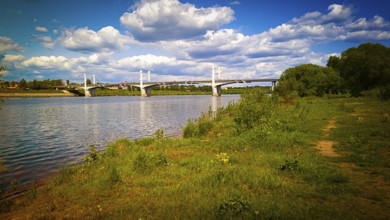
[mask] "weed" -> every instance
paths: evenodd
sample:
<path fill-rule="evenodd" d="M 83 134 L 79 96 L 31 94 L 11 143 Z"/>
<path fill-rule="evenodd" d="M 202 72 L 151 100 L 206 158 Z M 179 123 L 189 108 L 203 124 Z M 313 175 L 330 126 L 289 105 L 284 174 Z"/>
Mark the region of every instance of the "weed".
<path fill-rule="evenodd" d="M 291 159 L 293 160 L 287 160 L 282 164 L 279 166 L 279 170 L 283 171 L 286 170 L 296 170 L 298 167 L 298 160 L 295 158 Z"/>
<path fill-rule="evenodd" d="M 148 146 L 154 143 L 155 142 L 155 138 L 151 137 L 146 137 L 138 139 L 134 142 L 138 145 L 143 146 Z"/>
<path fill-rule="evenodd" d="M 229 155 L 228 157 L 227 153 L 220 153 L 216 155 L 217 157 L 217 163 L 221 164 L 222 165 L 230 165 L 229 159 Z"/>
<path fill-rule="evenodd" d="M 218 219 L 244 219 L 253 218 L 254 216 L 254 212 L 252 211 L 251 204 L 249 201 L 242 197 L 235 197 L 224 200 L 221 204 L 218 209 L 218 213 L 217 215 Z"/>
<path fill-rule="evenodd" d="M 197 120 L 188 120 L 186 126 L 182 127 L 183 133 L 183 137 L 185 138 L 202 137 L 206 135 L 211 129 L 213 127 L 212 118 L 203 113 L 201 117 Z"/>
<path fill-rule="evenodd" d="M 76 168 L 68 165 L 67 165 L 60 169 L 59 174 L 55 177 L 54 182 L 55 185 L 60 185 L 64 183 L 66 183 L 70 181 L 75 173 L 76 173 Z"/>
<path fill-rule="evenodd" d="M 96 150 L 96 146 L 94 145 L 90 145 L 89 149 L 89 153 L 87 155 L 83 157 L 83 160 L 85 164 L 90 165 L 92 162 L 97 160 L 101 158 L 101 154 L 100 152 Z"/>
<path fill-rule="evenodd" d="M 166 157 L 164 155 L 160 154 L 155 155 L 142 152 L 140 152 L 136 157 L 133 162 L 133 170 L 137 172 L 142 174 L 146 174 L 152 172 L 153 169 L 159 166 L 163 166 L 168 165 L 168 161 Z"/>
<path fill-rule="evenodd" d="M 111 167 L 108 177 L 108 182 L 112 184 L 115 184 L 121 181 L 121 179 L 117 170 L 115 166 Z"/>
<path fill-rule="evenodd" d="M 161 129 L 159 129 L 155 131 L 154 136 L 156 139 L 163 139 L 165 135 L 164 136 L 164 131 Z"/>

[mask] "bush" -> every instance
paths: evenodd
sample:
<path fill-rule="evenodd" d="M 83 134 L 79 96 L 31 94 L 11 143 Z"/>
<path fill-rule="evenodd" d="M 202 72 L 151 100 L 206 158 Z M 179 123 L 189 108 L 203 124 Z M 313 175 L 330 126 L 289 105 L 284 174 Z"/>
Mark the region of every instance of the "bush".
<path fill-rule="evenodd" d="M 234 121 L 236 125 L 236 129 L 238 133 L 242 133 L 244 131 L 249 130 L 261 124 L 266 124 L 270 119 L 274 110 L 275 104 L 274 100 L 261 90 L 259 89 L 253 89 L 243 95 L 237 107 L 234 117 Z"/>
<path fill-rule="evenodd" d="M 183 129 L 183 137 L 186 138 L 199 137 L 203 137 L 208 134 L 208 132 L 212 129 L 213 125 L 212 118 L 211 118 L 205 114 L 201 114 L 203 115 L 198 119 L 194 121 L 189 119 L 186 125 Z"/>
<path fill-rule="evenodd" d="M 151 172 L 156 167 L 168 165 L 168 160 L 164 155 L 160 154 L 155 155 L 142 152 L 138 154 L 133 163 L 133 170 L 139 173 L 143 174 L 147 174 Z"/>
<path fill-rule="evenodd" d="M 225 200 L 222 203 L 219 207 L 218 212 L 218 219 L 250 219 L 254 217 L 255 217 L 253 212 L 251 206 L 250 202 L 245 199 L 241 197 L 236 197 Z"/>

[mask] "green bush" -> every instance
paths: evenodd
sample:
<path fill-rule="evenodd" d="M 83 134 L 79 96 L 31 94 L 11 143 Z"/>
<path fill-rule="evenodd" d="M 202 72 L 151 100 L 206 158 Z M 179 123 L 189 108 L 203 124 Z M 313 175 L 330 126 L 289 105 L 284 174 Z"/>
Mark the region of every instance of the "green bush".
<path fill-rule="evenodd" d="M 195 120 L 188 120 L 187 124 L 182 128 L 183 132 L 183 136 L 184 138 L 203 137 L 208 134 L 208 132 L 212 129 L 213 125 L 213 122 L 211 117 L 206 115 L 207 114 L 202 114 L 202 115 L 199 119 Z"/>
<path fill-rule="evenodd" d="M 133 170 L 138 173 L 145 174 L 152 172 L 154 168 L 168 165 L 168 160 L 164 155 L 160 154 L 153 154 L 142 152 L 140 152 L 136 157 L 133 162 Z"/>

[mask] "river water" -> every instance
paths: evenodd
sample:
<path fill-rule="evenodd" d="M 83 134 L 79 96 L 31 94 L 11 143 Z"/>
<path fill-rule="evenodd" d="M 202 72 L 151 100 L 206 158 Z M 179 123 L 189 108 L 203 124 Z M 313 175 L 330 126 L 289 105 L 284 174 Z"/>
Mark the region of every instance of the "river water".
<path fill-rule="evenodd" d="M 88 98 L 80 97 L 44 98 L 10 98 L 1 104 L 0 117 L 0 152 L 8 170 L 0 174 L 0 180 L 8 182 L 16 179 L 21 184 L 42 180 L 51 174 L 56 172 L 64 165 L 73 162 L 79 162 L 88 151 L 90 145 L 95 144 L 98 149 L 104 149 L 108 144 L 116 139 L 124 137 L 132 139 L 153 135 L 157 129 L 163 129 L 166 135 L 177 136 L 181 135 L 180 125 L 185 125 L 188 119 L 198 118 L 202 112 L 207 112 L 226 105 L 230 102 L 235 102 L 239 100 L 239 95 L 225 95 L 221 97 L 203 96 L 165 96 L 143 97 L 92 97 Z"/>

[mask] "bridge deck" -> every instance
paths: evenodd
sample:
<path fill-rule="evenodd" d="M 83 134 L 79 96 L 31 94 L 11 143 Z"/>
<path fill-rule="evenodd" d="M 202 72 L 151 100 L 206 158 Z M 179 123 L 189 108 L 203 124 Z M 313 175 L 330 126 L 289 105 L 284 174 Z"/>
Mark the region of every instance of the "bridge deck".
<path fill-rule="evenodd" d="M 264 78 L 260 79 L 239 79 L 215 80 L 215 83 L 224 83 L 228 84 L 235 83 L 243 83 L 262 82 L 276 82 L 280 79 L 274 78 Z M 144 82 L 143 84 L 147 85 L 150 84 L 163 85 L 182 84 L 195 84 L 210 83 L 211 85 L 212 81 L 210 80 L 192 80 L 194 81 L 188 80 L 190 81 L 178 81 L 158 82 Z M 130 85 L 139 85 L 139 82 L 130 82 L 132 83 L 127 83 Z"/>

